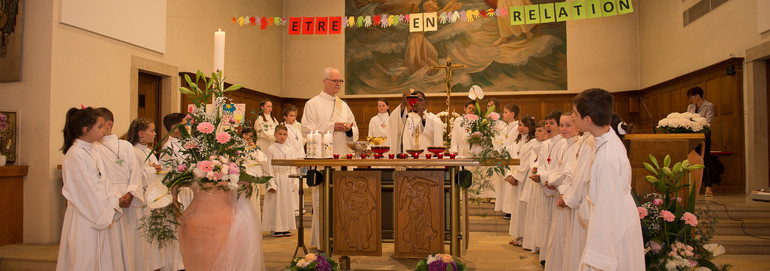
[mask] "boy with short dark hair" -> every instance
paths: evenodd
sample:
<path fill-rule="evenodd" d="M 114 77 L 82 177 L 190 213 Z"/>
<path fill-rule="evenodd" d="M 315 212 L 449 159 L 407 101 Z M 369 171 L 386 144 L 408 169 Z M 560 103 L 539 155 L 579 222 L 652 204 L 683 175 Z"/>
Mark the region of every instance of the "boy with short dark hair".
<path fill-rule="evenodd" d="M 592 134 L 595 138 L 594 158 L 591 170 L 587 197 L 580 208 L 588 211 L 588 222 L 585 248 L 580 266 L 581 270 L 645 270 L 643 239 L 640 222 L 635 202 L 631 194 L 631 168 L 624 145 L 609 125 L 613 108 L 613 99 L 610 93 L 602 89 L 588 89 L 577 95 L 573 101 L 574 121 L 579 130 Z"/>
<path fill-rule="evenodd" d="M 271 231 L 274 237 L 292 236 L 290 230 L 296 230 L 294 211 L 293 209 L 292 182 L 289 177 L 292 172 L 292 167 L 288 166 L 273 166 L 271 161 L 274 159 L 293 159 L 297 158 L 295 153 L 285 143 L 288 136 L 288 130 L 285 125 L 281 124 L 276 126 L 274 134 L 276 141 L 267 150 L 268 164 L 267 171 L 268 175 L 274 177 L 265 185 L 268 192 L 265 196 L 262 230 Z"/>

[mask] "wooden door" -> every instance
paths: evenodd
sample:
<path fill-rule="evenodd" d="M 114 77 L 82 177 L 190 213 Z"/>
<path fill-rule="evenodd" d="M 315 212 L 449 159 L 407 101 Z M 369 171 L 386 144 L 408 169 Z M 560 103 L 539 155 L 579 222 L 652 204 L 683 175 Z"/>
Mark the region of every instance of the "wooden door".
<path fill-rule="evenodd" d="M 137 118 L 146 118 L 151 120 L 155 123 L 156 129 L 156 135 L 155 142 L 159 142 L 163 130 L 164 130 L 162 121 L 161 108 L 161 93 L 160 84 L 161 80 L 160 76 L 139 72 L 138 81 L 138 103 Z"/>

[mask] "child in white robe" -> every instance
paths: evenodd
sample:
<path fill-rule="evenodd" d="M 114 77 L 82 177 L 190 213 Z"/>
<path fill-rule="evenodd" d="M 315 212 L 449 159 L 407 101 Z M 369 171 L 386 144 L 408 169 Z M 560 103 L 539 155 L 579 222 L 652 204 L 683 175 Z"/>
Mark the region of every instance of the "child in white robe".
<path fill-rule="evenodd" d="M 122 257 L 125 270 L 136 270 L 145 266 L 144 243 L 138 227 L 139 220 L 142 216 L 142 208 L 145 204 L 141 186 L 142 180 L 141 169 L 135 158 L 133 145 L 127 141 L 118 139 L 112 132 L 114 121 L 113 113 L 108 109 L 103 107 L 95 110 L 106 120 L 102 130 L 104 135 L 101 141 L 94 142 L 92 149 L 100 154 L 104 167 L 102 173 L 108 179 L 110 192 L 120 200 L 120 206 L 123 210 L 123 217 L 113 227 L 119 228 L 121 235 Z"/>
<path fill-rule="evenodd" d="M 241 156 L 245 159 L 244 164 L 245 169 L 250 175 L 259 177 L 267 175 L 266 171 L 268 166 L 267 155 L 259 149 L 256 144 L 256 135 L 257 133 L 255 129 L 248 127 L 241 130 L 241 136 L 248 144 Z M 257 222 L 261 224 L 261 189 L 264 188 L 257 184 L 253 184 L 252 187 L 253 191 L 250 200 L 252 205 L 255 210 L 256 218 Z"/>
<path fill-rule="evenodd" d="M 123 270 L 119 232 L 112 227 L 122 215 L 122 209 L 119 205 L 119 198 L 109 192 L 109 185 L 104 172 L 104 166 L 99 155 L 92 147 L 92 143 L 103 138 L 102 129 L 105 120 L 92 108 L 79 109 L 71 108 L 67 113 L 63 132 L 64 136 L 64 143 L 62 150 L 65 154 L 62 164 L 62 177 L 63 181 L 62 194 L 67 202 L 60 242 L 56 270 Z"/>
<path fill-rule="evenodd" d="M 533 252 L 538 252 L 540 248 L 536 242 L 538 228 L 542 226 L 542 221 L 535 221 L 540 214 L 538 214 L 536 208 L 544 196 L 541 184 L 535 182 L 531 177 L 535 174 L 534 170 L 539 161 L 546 158 L 541 156 L 541 149 L 546 148 L 546 141 L 547 133 L 544 127 L 544 122 L 542 121 L 536 125 L 535 132 L 535 137 L 537 141 L 536 145 L 531 148 L 533 153 L 528 164 L 527 176 L 520 174 L 514 175 L 514 179 L 525 178 L 529 179 L 524 186 L 520 198 L 526 203 L 526 214 L 522 247 Z"/>
<path fill-rule="evenodd" d="M 186 114 L 180 113 L 172 113 L 164 116 L 163 123 L 165 129 L 169 132 L 169 136 L 162 150 L 169 152 L 161 154 L 159 161 L 162 167 L 162 170 L 167 172 L 178 167 L 185 162 L 186 154 L 184 154 L 185 148 L 179 139 L 181 136 L 179 130 L 174 130 L 175 125 L 182 125 L 178 129 L 187 129 Z M 174 241 L 163 249 L 165 264 L 169 269 L 176 270 L 183 270 L 184 266 L 178 241 Z M 184 187 L 178 190 L 177 201 L 182 205 L 182 209 L 186 208 L 191 203 L 193 196 L 192 190 L 188 187 Z"/>
<path fill-rule="evenodd" d="M 631 193 L 631 168 L 624 145 L 615 133 L 609 126 L 613 109 L 613 97 L 608 91 L 600 89 L 588 89 L 577 95 L 573 101 L 573 110 L 575 114 L 575 121 L 578 128 L 594 135 L 596 144 L 586 199 L 581 206 L 581 214 L 587 214 L 588 222 L 585 247 L 581 261 L 580 270 L 645 270 L 643 238 L 636 205 Z"/>
<path fill-rule="evenodd" d="M 296 121 L 297 117 L 297 107 L 290 105 L 283 110 L 283 116 L 285 121 L 284 124 L 287 128 L 287 139 L 285 143 L 294 154 L 296 158 L 305 157 L 305 151 L 304 146 L 306 137 L 303 137 L 301 131 L 301 124 Z M 300 179 L 296 178 L 292 178 L 292 193 L 293 209 L 296 215 L 299 215 L 299 195 L 298 190 L 301 184 Z M 294 169 L 293 174 L 299 173 L 299 170 Z"/>
<path fill-rule="evenodd" d="M 465 156 L 469 155 L 470 149 L 469 143 L 467 141 L 470 135 L 469 130 L 466 126 L 469 120 L 473 118 L 479 118 L 476 114 L 476 106 L 474 100 L 469 100 L 466 104 L 464 108 L 464 113 L 462 116 L 455 118 L 452 129 L 451 133 L 450 146 L 449 152 L 456 153 L 461 156 Z"/>
<path fill-rule="evenodd" d="M 525 190 L 529 188 L 528 184 L 531 182 L 527 176 L 529 175 L 530 164 L 536 160 L 536 155 L 533 149 L 538 142 L 535 138 L 536 126 L 534 118 L 529 115 L 524 115 L 519 122 L 517 129 L 519 134 L 514 141 L 512 156 L 519 158 L 520 165 L 511 169 L 506 176 L 504 185 L 510 186 L 506 195 L 505 205 L 503 211 L 511 214 L 511 220 L 509 226 L 509 234 L 515 238 L 508 243 L 516 246 L 522 246 L 526 227 L 527 205 L 527 201 L 523 196 Z"/>
<path fill-rule="evenodd" d="M 503 110 L 502 120 L 497 126 L 499 130 L 497 141 L 499 141 L 503 149 L 507 151 L 511 156 L 511 158 L 517 159 L 519 158 L 516 153 L 518 150 L 518 146 L 515 142 L 517 135 L 519 135 L 517 118 L 519 113 L 519 107 L 514 104 L 507 104 Z M 500 178 L 498 186 L 496 188 L 495 211 L 501 211 L 506 214 L 506 218 L 511 219 L 511 213 L 509 209 L 508 212 L 504 211 L 507 202 L 513 203 L 508 195 L 508 194 L 513 193 L 514 186 L 503 179 L 509 175 L 505 173 Z M 516 168 L 513 165 L 511 169 Z M 515 192 L 518 196 L 518 191 Z"/>
<path fill-rule="evenodd" d="M 291 236 L 291 230 L 296 230 L 292 199 L 291 180 L 288 178 L 292 171 L 292 167 L 286 166 L 272 166 L 272 159 L 295 159 L 295 154 L 285 143 L 288 136 L 286 125 L 277 125 L 274 135 L 277 141 L 267 149 L 267 153 L 269 165 L 267 169 L 269 175 L 274 177 L 266 184 L 267 193 L 265 197 L 263 220 L 263 230 L 272 232 L 274 237 L 278 237 Z"/>
<path fill-rule="evenodd" d="M 545 146 L 540 149 L 542 158 L 538 162 L 537 168 L 533 168 L 534 175 L 530 177 L 541 189 L 542 193 L 535 194 L 540 197 L 535 208 L 537 214 L 534 223 L 541 226 L 537 227 L 536 234 L 536 246 L 540 248 L 540 257 L 541 264 L 544 264 L 545 258 L 547 251 L 547 243 L 549 237 L 552 211 L 558 198 L 555 192 L 555 187 L 547 187 L 548 177 L 557 167 L 557 162 L 560 151 L 565 142 L 559 132 L 559 122 L 561 114 L 561 110 L 554 110 L 545 116 L 545 127 L 548 139 Z"/>
<path fill-rule="evenodd" d="M 546 193 L 554 194 L 558 198 L 557 203 L 561 201 L 563 192 L 570 184 L 572 167 L 576 159 L 575 155 L 579 147 L 578 143 L 579 139 L 578 132 L 572 120 L 571 112 L 561 115 L 559 128 L 561 135 L 566 143 L 562 146 L 556 161 L 556 167 L 549 175 L 545 177 Z M 548 238 L 546 245 L 545 266 L 545 270 L 562 270 L 564 253 L 564 242 L 567 230 L 570 225 L 570 214 L 569 209 L 556 205 L 551 206 L 552 212 L 550 227 Z"/>
<path fill-rule="evenodd" d="M 272 102 L 268 100 L 264 100 L 259 103 L 261 113 L 257 116 L 255 121 L 254 128 L 258 132 L 257 136 L 257 144 L 261 151 L 265 152 L 275 141 L 273 133 L 276 126 L 280 123 L 271 115 L 273 107 Z"/>
<path fill-rule="evenodd" d="M 143 195 L 150 184 L 162 181 L 163 175 L 157 174 L 162 171 L 162 167 L 156 157 L 152 155 L 153 151 L 150 147 L 154 141 L 156 135 L 154 123 L 148 119 L 140 118 L 132 121 L 127 136 L 127 141 L 132 144 L 134 148 L 135 158 L 141 170 L 142 176 L 141 190 Z M 143 256 L 145 260 L 144 266 L 137 266 L 135 270 L 156 270 L 164 267 L 165 259 L 161 250 L 169 250 L 168 246 L 161 249 L 156 241 L 148 242 L 142 237 Z M 154 199 L 145 199 L 146 203 L 142 210 L 142 216 L 149 216 L 151 210 L 146 206 Z"/>
<path fill-rule="evenodd" d="M 573 168 L 566 176 L 571 179 L 568 187 L 563 190 L 561 185 L 559 189 L 563 196 L 563 203 L 557 205 L 567 208 L 570 214 L 569 223 L 570 224 L 566 233 L 564 244 L 563 270 L 578 270 L 585 245 L 585 240 L 587 223 L 579 219 L 579 208 L 584 200 L 587 193 L 587 187 L 590 177 L 591 164 L 593 160 L 594 140 L 593 136 L 589 133 L 584 133 L 579 140 L 579 146 L 575 155 L 576 159 L 574 163 Z"/>
<path fill-rule="evenodd" d="M 391 139 L 392 129 L 390 121 L 389 105 L 388 100 L 384 98 L 380 98 L 377 102 L 377 106 L 378 114 L 372 117 L 369 122 L 367 137 L 386 137 L 386 141 L 381 145 L 386 146 L 391 146 L 395 140 Z M 393 147 L 386 153 L 394 153 L 395 149 Z"/>

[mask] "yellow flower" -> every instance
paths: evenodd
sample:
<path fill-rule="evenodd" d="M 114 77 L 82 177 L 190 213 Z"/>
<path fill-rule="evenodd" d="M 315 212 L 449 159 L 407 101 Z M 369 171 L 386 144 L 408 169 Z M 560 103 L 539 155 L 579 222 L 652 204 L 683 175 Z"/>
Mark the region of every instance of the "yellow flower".
<path fill-rule="evenodd" d="M 441 256 L 441 260 L 445 263 L 452 263 L 453 261 L 453 259 L 451 255 L 449 254 L 442 254 Z"/>
<path fill-rule="evenodd" d="M 316 261 L 317 257 L 315 254 L 311 253 L 310 253 L 305 256 L 305 260 L 308 262 L 312 262 Z"/>

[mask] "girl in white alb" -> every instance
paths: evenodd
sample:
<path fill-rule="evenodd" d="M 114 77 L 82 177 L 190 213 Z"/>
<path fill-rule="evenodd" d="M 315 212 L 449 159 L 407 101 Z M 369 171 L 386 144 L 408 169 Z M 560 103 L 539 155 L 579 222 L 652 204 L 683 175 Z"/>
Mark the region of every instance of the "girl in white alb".
<path fill-rule="evenodd" d="M 273 109 L 272 102 L 268 100 L 264 100 L 260 102 L 260 113 L 257 117 L 254 126 L 255 130 L 258 132 L 257 136 L 257 144 L 261 151 L 265 152 L 275 141 L 274 132 L 275 128 L 279 123 L 271 114 Z"/>

